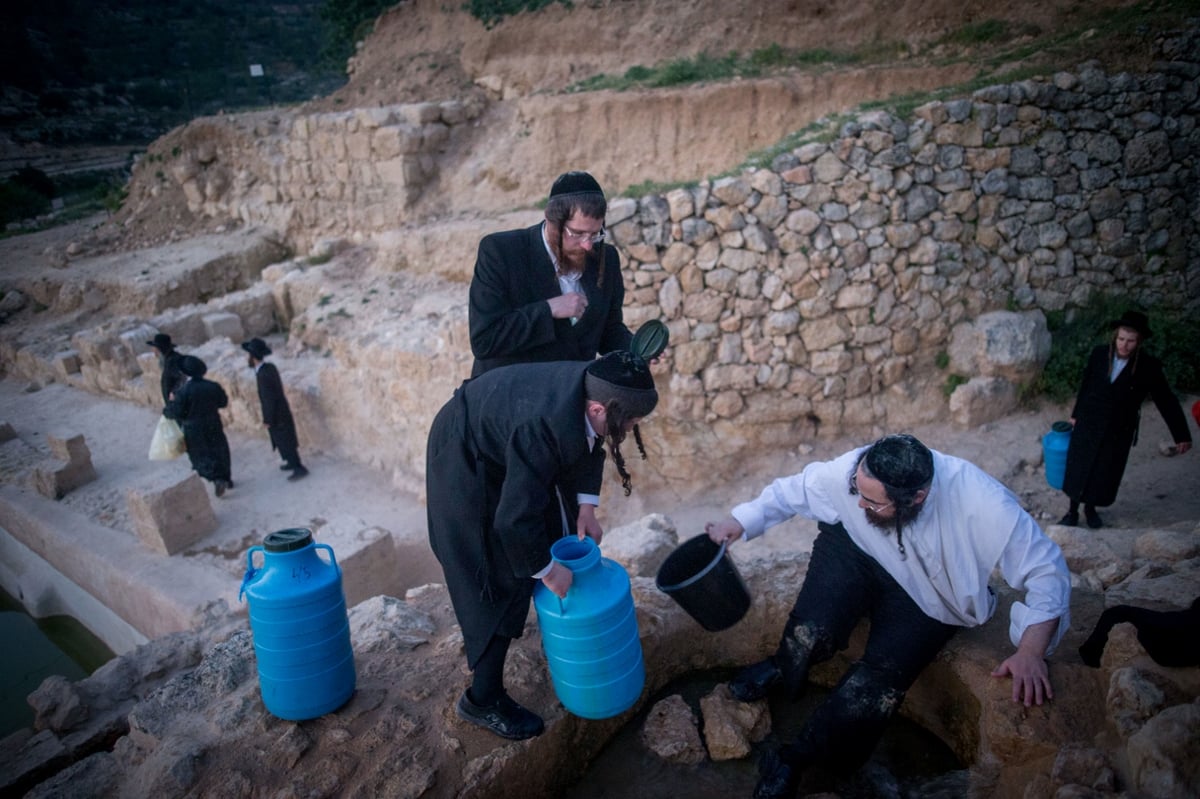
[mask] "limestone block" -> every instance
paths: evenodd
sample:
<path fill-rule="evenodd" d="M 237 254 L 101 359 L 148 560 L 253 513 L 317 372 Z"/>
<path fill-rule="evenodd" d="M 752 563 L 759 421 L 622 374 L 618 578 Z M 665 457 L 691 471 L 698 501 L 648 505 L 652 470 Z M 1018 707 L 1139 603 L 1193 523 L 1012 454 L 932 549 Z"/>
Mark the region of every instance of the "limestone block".
<path fill-rule="evenodd" d="M 90 451 L 82 434 L 49 433 L 47 437 L 47 443 L 51 452 L 57 459 L 73 463 L 85 463 L 90 465 Z"/>
<path fill-rule="evenodd" d="M 52 362 L 55 373 L 61 380 L 66 381 L 69 376 L 78 374 L 80 370 L 80 358 L 78 353 L 74 350 L 66 350 L 55 355 Z"/>
<path fill-rule="evenodd" d="M 220 312 L 218 313 L 204 314 L 203 321 L 206 335 L 209 339 L 221 337 L 225 337 L 236 343 L 240 343 L 244 337 L 244 332 L 241 320 L 236 314 Z"/>
<path fill-rule="evenodd" d="M 161 331 L 149 324 L 143 324 L 119 334 L 119 340 L 125 352 L 130 359 L 136 359 L 141 354 L 148 350 L 147 342 L 152 341 L 155 335 Z"/>
<path fill-rule="evenodd" d="M 347 606 L 351 607 L 368 598 L 379 595 L 397 595 L 400 589 L 399 580 L 400 570 L 395 544 L 390 532 L 377 526 L 367 526 L 360 520 L 349 516 L 333 519 L 314 533 L 314 539 L 331 547 L 343 574 L 343 585 Z"/>
<path fill-rule="evenodd" d="M 41 495 L 55 500 L 60 499 L 72 490 L 95 480 L 97 476 L 89 458 L 86 462 L 81 464 L 66 462 L 55 459 L 46 459 L 36 466 L 33 473 L 34 487 Z"/>
<path fill-rule="evenodd" d="M 964 322 L 954 327 L 949 351 L 950 366 L 953 372 L 970 375 L 998 376 L 1019 382 L 1035 377 L 1049 357 L 1051 341 L 1044 314 L 1039 310 L 1021 313 L 1006 311 L 998 311 L 982 314 L 973 322 Z"/>
<path fill-rule="evenodd" d="M 192 471 L 182 472 L 173 470 L 164 474 L 151 484 L 127 489 L 126 496 L 132 524 L 142 543 L 149 548 L 167 555 L 171 555 L 197 542 L 216 528 L 218 524 L 202 479 Z"/>
<path fill-rule="evenodd" d="M 956 423 L 965 428 L 974 427 L 1000 418 L 1017 408 L 1018 400 L 1016 387 L 1010 381 L 997 377 L 973 377 L 965 384 L 959 385 L 950 396 L 949 405 L 951 416 Z"/>
<path fill-rule="evenodd" d="M 72 490 L 95 480 L 97 476 L 90 458 L 90 452 L 82 434 L 73 434 L 52 433 L 46 437 L 52 456 L 36 466 L 33 474 L 34 486 L 39 493 L 49 498 L 60 499 Z"/>
<path fill-rule="evenodd" d="M 641 743 L 661 759 L 671 763 L 697 764 L 705 760 L 705 750 L 694 714 L 681 695 L 675 694 L 655 704 L 648 714 L 641 732 Z"/>
<path fill-rule="evenodd" d="M 676 526 L 672 519 L 662 514 L 652 513 L 627 525 L 608 530 L 605 535 L 604 546 L 604 555 L 624 566 L 631 576 L 655 576 L 659 568 L 679 543 L 679 537 Z"/>

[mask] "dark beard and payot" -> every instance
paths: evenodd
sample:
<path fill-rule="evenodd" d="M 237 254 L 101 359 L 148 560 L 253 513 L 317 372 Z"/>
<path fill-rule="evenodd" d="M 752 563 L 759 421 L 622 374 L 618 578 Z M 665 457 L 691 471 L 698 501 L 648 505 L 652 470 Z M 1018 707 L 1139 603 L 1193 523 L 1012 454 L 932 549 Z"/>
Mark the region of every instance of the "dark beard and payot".
<path fill-rule="evenodd" d="M 891 533 L 910 524 L 920 513 L 924 503 L 901 507 L 895 507 L 894 515 L 886 517 L 868 508 L 863 509 L 867 521 L 874 527 L 887 533 Z"/>

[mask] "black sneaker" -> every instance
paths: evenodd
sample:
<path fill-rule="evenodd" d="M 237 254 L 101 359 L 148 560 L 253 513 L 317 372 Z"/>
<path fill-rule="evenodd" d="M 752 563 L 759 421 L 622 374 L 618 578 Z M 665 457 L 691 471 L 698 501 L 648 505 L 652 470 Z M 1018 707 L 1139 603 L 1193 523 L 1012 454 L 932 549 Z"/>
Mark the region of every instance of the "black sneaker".
<path fill-rule="evenodd" d="M 1078 526 L 1079 520 L 1078 512 L 1068 512 L 1059 520 L 1058 524 L 1065 526 Z"/>
<path fill-rule="evenodd" d="M 292 474 L 288 477 L 288 481 L 296 481 L 305 477 L 310 473 L 304 466 L 299 466 L 294 469 Z"/>
<path fill-rule="evenodd" d="M 214 484 L 215 494 L 218 498 L 223 496 L 228 486 L 227 482 L 224 480 L 217 480 Z"/>
<path fill-rule="evenodd" d="M 501 737 L 514 740 L 524 740 L 541 734 L 544 730 L 544 724 L 541 718 L 505 695 L 490 706 L 484 707 L 474 704 L 465 690 L 456 705 L 457 715 L 464 720 L 484 728 Z"/>
<path fill-rule="evenodd" d="M 795 796 L 799 784 L 800 770 L 787 763 L 775 751 L 769 751 L 764 756 L 759 766 L 760 779 L 755 788 L 753 795 L 754 799 L 791 799 Z"/>
<path fill-rule="evenodd" d="M 730 693 L 738 700 L 744 702 L 756 701 L 765 697 L 771 687 L 782 679 L 782 673 L 771 657 L 763 661 L 743 668 L 729 683 Z"/>
<path fill-rule="evenodd" d="M 1103 528 L 1104 524 L 1094 507 L 1085 506 L 1085 514 L 1088 526 L 1093 529 Z"/>
<path fill-rule="evenodd" d="M 280 465 L 279 469 L 282 471 L 293 471 L 296 467 L 290 464 L 285 463 Z"/>

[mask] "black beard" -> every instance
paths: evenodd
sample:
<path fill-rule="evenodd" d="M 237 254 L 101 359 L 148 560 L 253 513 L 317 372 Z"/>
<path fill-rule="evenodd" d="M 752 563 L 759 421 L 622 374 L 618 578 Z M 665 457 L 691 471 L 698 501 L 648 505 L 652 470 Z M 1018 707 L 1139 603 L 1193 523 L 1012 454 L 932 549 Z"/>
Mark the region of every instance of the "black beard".
<path fill-rule="evenodd" d="M 894 517 L 885 517 L 868 508 L 863 510 L 869 524 L 887 533 L 893 532 L 895 528 L 895 521 Z"/>
<path fill-rule="evenodd" d="M 906 526 L 916 519 L 923 507 L 923 503 L 902 508 L 896 507 L 892 516 L 884 517 L 869 508 L 863 508 L 864 513 L 869 524 L 887 533 L 895 532 L 898 528 Z"/>

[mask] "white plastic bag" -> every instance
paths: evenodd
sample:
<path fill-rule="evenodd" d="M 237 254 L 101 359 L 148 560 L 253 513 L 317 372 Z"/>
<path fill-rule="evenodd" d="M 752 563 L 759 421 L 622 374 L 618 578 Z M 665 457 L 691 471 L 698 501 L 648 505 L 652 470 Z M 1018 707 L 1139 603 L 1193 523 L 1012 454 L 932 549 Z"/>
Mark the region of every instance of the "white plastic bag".
<path fill-rule="evenodd" d="M 149 460 L 170 460 L 178 457 L 186 452 L 186 446 L 182 430 L 177 422 L 162 415 L 157 423 L 150 446 L 149 455 Z"/>

